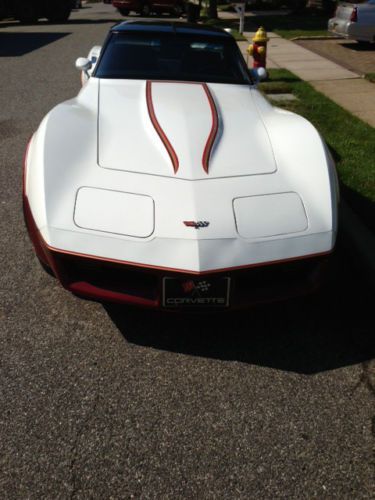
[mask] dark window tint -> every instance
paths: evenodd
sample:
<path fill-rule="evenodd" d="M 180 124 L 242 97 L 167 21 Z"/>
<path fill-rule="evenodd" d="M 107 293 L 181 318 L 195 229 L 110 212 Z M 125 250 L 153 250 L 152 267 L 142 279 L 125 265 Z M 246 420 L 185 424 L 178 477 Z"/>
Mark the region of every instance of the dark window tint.
<path fill-rule="evenodd" d="M 235 42 L 230 38 L 200 35 L 196 36 L 181 34 L 159 33 L 113 33 L 109 39 L 95 73 L 96 78 L 115 78 L 199 81 L 225 83 L 249 83 L 249 78 L 246 66 Z"/>

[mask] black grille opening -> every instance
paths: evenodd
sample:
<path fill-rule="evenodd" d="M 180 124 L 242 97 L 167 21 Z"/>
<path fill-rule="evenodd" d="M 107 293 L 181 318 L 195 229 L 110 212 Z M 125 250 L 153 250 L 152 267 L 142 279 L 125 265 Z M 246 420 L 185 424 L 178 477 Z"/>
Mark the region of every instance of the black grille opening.
<path fill-rule="evenodd" d="M 326 260 L 318 259 L 309 259 L 252 268 L 241 273 L 234 277 L 235 293 L 240 296 L 258 298 L 262 299 L 270 295 L 293 295 L 304 289 L 308 291 L 315 288 L 326 265 Z"/>
<path fill-rule="evenodd" d="M 329 261 L 327 257 L 319 257 L 274 264 L 267 264 L 257 267 L 232 271 L 211 273 L 204 274 L 204 278 L 208 279 L 222 276 L 231 277 L 230 294 L 230 306 L 237 306 L 292 297 L 311 292 L 317 289 Z M 121 293 L 152 300 L 160 299 L 162 291 L 162 277 L 191 277 L 190 273 L 182 273 L 133 266 L 125 264 L 118 264 L 100 260 L 55 253 L 55 257 L 63 283 L 67 285 L 79 282 L 83 282 L 105 290 Z"/>
<path fill-rule="evenodd" d="M 143 269 L 129 268 L 124 265 L 97 260 L 93 260 L 67 256 L 59 256 L 58 259 L 60 269 L 64 277 L 64 281 L 69 284 L 76 282 L 85 282 L 97 287 L 103 289 L 149 299 L 156 299 L 158 295 L 159 283 L 158 276 Z"/>

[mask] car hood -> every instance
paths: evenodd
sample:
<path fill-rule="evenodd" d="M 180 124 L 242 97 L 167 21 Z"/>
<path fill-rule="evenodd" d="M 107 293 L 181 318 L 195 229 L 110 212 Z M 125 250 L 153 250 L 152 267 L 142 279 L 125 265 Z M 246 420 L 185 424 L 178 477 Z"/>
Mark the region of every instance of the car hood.
<path fill-rule="evenodd" d="M 25 192 L 36 226 L 49 247 L 63 251 L 124 262 L 198 272 L 258 264 L 324 252 L 332 248 L 337 225 L 334 165 L 322 140 L 312 125 L 303 118 L 272 106 L 258 91 L 241 86 L 192 84 L 132 82 L 101 82 L 94 77 L 85 84 L 78 97 L 58 105 L 45 117 L 31 141 L 25 163 Z"/>
<path fill-rule="evenodd" d="M 244 85 L 208 84 L 185 82 L 171 82 L 127 80 L 100 80 L 98 118 L 98 163 L 102 168 L 192 180 L 275 173 L 276 165 L 270 140 L 266 129 L 254 103 L 249 86 Z"/>

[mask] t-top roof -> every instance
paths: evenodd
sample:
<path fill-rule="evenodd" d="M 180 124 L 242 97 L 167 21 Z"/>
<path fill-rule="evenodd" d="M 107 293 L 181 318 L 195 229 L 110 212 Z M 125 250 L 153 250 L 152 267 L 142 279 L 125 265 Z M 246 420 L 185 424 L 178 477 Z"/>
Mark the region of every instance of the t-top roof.
<path fill-rule="evenodd" d="M 153 21 L 124 21 L 110 28 L 112 32 L 146 32 L 180 34 L 204 35 L 208 36 L 231 37 L 231 35 L 222 29 L 208 26 L 183 22 Z"/>

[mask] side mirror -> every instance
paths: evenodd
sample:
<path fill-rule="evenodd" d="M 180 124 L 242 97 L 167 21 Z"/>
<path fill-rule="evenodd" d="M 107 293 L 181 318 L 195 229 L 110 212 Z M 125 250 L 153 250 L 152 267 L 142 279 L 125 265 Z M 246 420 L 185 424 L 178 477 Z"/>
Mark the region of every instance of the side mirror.
<path fill-rule="evenodd" d="M 92 65 L 91 61 L 89 59 L 82 57 L 81 57 L 77 59 L 75 63 L 75 67 L 79 70 L 85 73 L 86 73 L 91 69 Z"/>
<path fill-rule="evenodd" d="M 262 67 L 258 68 L 254 68 L 250 69 L 250 74 L 252 78 L 256 83 L 266 80 L 268 75 L 266 69 Z"/>
<path fill-rule="evenodd" d="M 94 46 L 90 51 L 88 57 L 92 64 L 91 71 L 92 72 L 96 65 L 100 56 L 100 55 L 102 48 L 101 46 Z"/>

